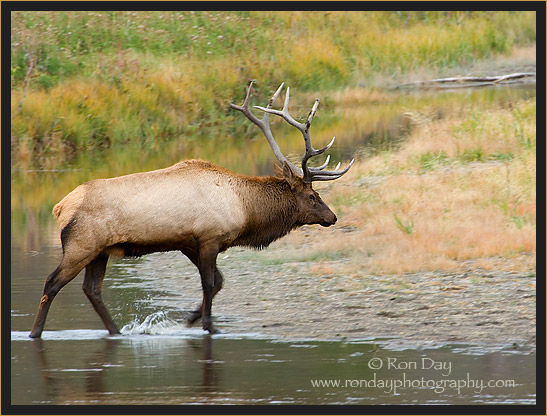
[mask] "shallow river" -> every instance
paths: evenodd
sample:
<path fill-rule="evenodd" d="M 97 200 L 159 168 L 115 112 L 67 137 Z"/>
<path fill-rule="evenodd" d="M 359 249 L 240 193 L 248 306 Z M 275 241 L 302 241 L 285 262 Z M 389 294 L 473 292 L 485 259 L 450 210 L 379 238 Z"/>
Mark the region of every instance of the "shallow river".
<path fill-rule="evenodd" d="M 58 265 L 61 255 L 59 236 L 50 208 L 79 183 L 92 179 L 163 167 L 185 158 L 198 157 L 211 160 L 233 170 L 250 174 L 270 173 L 273 159 L 265 141 L 257 136 L 238 151 L 221 153 L 214 151 L 229 145 L 231 139 L 215 138 L 202 147 L 197 139 L 164 152 L 152 149 L 148 154 L 113 151 L 60 169 L 12 169 L 11 270 L 11 404 L 401 404 L 535 404 L 535 351 L 514 350 L 511 345 L 493 346 L 449 345 L 433 348 L 412 349 L 396 348 L 384 340 L 357 339 L 340 342 L 290 340 L 240 332 L 234 316 L 215 316 L 223 333 L 210 338 L 197 328 L 186 329 L 179 318 L 198 301 L 194 293 L 184 305 L 179 304 L 174 277 L 180 276 L 180 270 L 168 267 L 154 268 L 152 258 L 110 260 L 104 285 L 103 298 L 122 331 L 123 336 L 109 337 L 81 289 L 81 275 L 63 289 L 52 305 L 42 340 L 30 340 L 28 336 L 42 292 L 44 278 Z M 349 159 L 356 153 L 362 155 L 397 144 L 411 128 L 405 118 L 410 108 L 438 117 L 444 117 L 456 108 L 472 105 L 479 111 L 492 106 L 509 106 L 518 99 L 535 96 L 535 86 L 401 95 L 388 106 L 384 105 L 326 110 L 323 124 L 319 123 L 317 148 L 336 134 L 339 142 L 333 156 L 336 161 Z M 279 126 L 289 137 L 279 145 L 289 154 L 299 153 L 302 146 L 296 137 Z M 342 137 L 335 132 L 345 125 Z"/>

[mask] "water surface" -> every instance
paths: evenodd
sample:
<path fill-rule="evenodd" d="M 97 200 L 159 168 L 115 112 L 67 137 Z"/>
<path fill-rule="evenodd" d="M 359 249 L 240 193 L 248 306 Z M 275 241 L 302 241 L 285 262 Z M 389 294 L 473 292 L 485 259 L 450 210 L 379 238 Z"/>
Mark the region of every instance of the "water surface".
<path fill-rule="evenodd" d="M 403 351 L 389 350 L 369 341 L 341 342 L 282 341 L 262 339 L 256 334 L 204 335 L 200 329 L 173 330 L 167 335 L 126 335 L 109 338 L 104 330 L 45 331 L 43 340 L 28 340 L 27 333 L 12 332 L 12 404 L 340 404 L 535 404 L 535 376 L 528 370 L 535 365 L 535 354 L 513 351 L 508 347 L 472 349 L 466 346 L 449 346 L 441 348 Z"/>

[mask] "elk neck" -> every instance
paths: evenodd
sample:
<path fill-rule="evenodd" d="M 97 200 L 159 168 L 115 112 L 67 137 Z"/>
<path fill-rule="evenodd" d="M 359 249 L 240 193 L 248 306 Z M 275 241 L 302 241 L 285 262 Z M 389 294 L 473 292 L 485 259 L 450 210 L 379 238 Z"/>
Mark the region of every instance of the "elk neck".
<path fill-rule="evenodd" d="M 241 178 L 240 186 L 236 191 L 241 199 L 245 210 L 246 222 L 242 232 L 232 245 L 247 246 L 259 249 L 265 248 L 272 242 L 282 237 L 298 226 L 297 221 L 297 203 L 289 185 L 284 179 L 269 176 L 267 177 L 249 177 Z"/>

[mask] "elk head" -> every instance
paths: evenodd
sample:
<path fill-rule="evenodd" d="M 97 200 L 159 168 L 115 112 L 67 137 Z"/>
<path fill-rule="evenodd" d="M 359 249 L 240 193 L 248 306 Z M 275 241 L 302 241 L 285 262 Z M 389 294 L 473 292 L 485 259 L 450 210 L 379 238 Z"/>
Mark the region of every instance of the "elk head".
<path fill-rule="evenodd" d="M 265 112 L 262 119 L 258 119 L 249 109 L 249 103 L 253 82 L 251 80 L 244 103 L 241 107 L 231 103 L 230 108 L 240 111 L 252 122 L 260 128 L 265 136 L 276 157 L 283 167 L 282 169 L 276 166 L 276 173 L 287 181 L 295 197 L 298 211 L 297 225 L 312 224 L 319 224 L 327 227 L 334 224 L 337 220 L 335 215 L 321 199 L 318 193 L 311 188 L 312 181 L 327 181 L 339 178 L 349 170 L 353 163 L 354 158 L 344 170 L 339 170 L 340 162 L 333 171 L 325 171 L 330 159 L 330 155 L 321 166 L 315 167 L 308 166 L 308 162 L 311 157 L 319 155 L 326 151 L 333 145 L 335 138 L 326 146 L 320 149 L 314 149 L 311 142 L 310 127 L 319 104 L 319 98 L 316 99 L 305 123 L 298 122 L 288 112 L 290 89 L 287 89 L 283 110 L 276 110 L 272 108 L 273 104 L 282 90 L 284 83 L 279 87 L 270 100 L 267 107 L 255 106 L 254 107 Z M 300 168 L 291 163 L 282 153 L 272 134 L 269 122 L 269 114 L 274 114 L 279 116 L 302 133 L 305 144 L 305 152 L 302 159 Z"/>

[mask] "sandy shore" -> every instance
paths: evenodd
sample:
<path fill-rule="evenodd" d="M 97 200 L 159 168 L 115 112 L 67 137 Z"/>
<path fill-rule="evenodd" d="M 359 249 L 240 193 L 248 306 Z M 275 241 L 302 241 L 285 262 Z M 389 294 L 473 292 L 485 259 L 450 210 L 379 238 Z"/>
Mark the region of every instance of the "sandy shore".
<path fill-rule="evenodd" d="M 335 273 L 318 275 L 309 272 L 313 262 L 292 262 L 267 265 L 266 251 L 257 252 L 241 249 L 232 249 L 220 256 L 218 263 L 225 279 L 224 287 L 214 300 L 213 316 L 223 332 L 256 333 L 281 339 L 343 340 L 390 338 L 390 343 L 417 347 L 434 344 L 514 344 L 515 348 L 529 348 L 535 346 L 535 275 L 529 273 L 485 271 L 475 267 L 471 260 L 465 272 L 429 272 L 395 275 L 367 275 L 364 271 L 361 278 L 349 277 Z M 176 320 L 183 321 L 186 315 L 201 299 L 201 290 L 197 271 L 181 254 L 171 253 L 154 255 L 154 268 L 177 270 L 178 277 L 169 278 L 160 289 L 169 291 L 169 297 L 151 301 L 161 308 L 170 307 L 178 309 L 168 315 Z M 281 256 L 286 249 L 280 245 L 268 249 L 269 255 L 274 250 Z M 328 262 L 332 270 L 343 265 L 345 259 Z M 335 228 L 320 230 L 324 233 L 336 232 Z"/>

